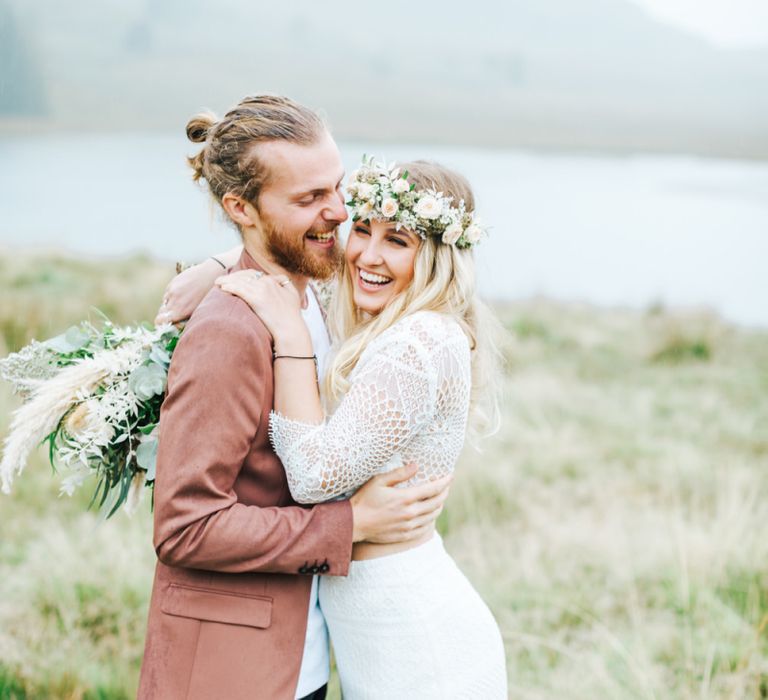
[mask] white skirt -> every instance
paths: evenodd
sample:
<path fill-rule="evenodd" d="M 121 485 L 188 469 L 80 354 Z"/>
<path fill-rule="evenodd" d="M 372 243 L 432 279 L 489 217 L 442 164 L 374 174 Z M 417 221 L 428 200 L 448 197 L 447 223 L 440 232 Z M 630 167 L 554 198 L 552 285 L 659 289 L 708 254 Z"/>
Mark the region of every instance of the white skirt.
<path fill-rule="evenodd" d="M 489 609 L 446 551 L 438 534 L 428 542 L 406 551 L 374 559 L 352 561 L 348 577 L 321 577 L 319 591 L 320 604 L 328 625 L 340 678 L 344 700 L 402 699 L 407 700 L 452 699 L 501 700 L 507 698 L 504 648 L 499 629 Z"/>

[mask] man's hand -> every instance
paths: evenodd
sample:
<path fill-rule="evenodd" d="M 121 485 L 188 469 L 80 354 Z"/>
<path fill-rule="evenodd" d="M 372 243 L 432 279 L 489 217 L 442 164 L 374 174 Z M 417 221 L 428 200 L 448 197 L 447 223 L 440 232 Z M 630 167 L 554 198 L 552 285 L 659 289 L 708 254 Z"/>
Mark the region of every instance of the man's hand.
<path fill-rule="evenodd" d="M 223 271 L 222 267 L 211 258 L 201 263 L 188 268 L 172 279 L 166 287 L 163 296 L 163 301 L 156 315 L 155 324 L 168 323 L 178 323 L 189 318 L 195 309 L 213 286 L 215 280 Z"/>
<path fill-rule="evenodd" d="M 396 484 L 407 481 L 415 475 L 417 467 L 411 464 L 372 478 L 350 498 L 353 511 L 353 542 L 364 541 L 381 544 L 412 540 L 423 536 L 436 520 L 443 508 L 453 476 L 449 475 L 433 481 L 408 487 L 396 488 Z"/>

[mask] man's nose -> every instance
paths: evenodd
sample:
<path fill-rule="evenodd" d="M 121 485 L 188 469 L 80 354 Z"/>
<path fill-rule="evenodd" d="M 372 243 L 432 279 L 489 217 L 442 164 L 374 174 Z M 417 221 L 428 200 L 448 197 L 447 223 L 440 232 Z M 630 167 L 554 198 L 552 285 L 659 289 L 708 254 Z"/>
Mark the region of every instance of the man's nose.
<path fill-rule="evenodd" d="M 336 222 L 340 224 L 347 220 L 348 214 L 342 193 L 337 191 L 331 198 L 330 205 L 323 212 L 323 218 L 328 221 Z"/>

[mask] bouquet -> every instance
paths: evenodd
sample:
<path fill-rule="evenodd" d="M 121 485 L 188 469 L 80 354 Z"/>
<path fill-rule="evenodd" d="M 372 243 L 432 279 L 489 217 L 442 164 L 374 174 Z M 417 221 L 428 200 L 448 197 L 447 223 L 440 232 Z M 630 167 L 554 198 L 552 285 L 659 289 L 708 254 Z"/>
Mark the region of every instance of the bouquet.
<path fill-rule="evenodd" d="M 158 421 L 171 357 L 180 332 L 172 325 L 119 327 L 105 319 L 101 328 L 84 322 L 45 342 L 34 341 L 21 350 L 0 361 L 0 377 L 10 382 L 25 401 L 14 413 L 0 464 L 0 487 L 8 495 L 15 476 L 22 472 L 31 453 L 40 443 L 47 443 L 49 459 L 54 470 L 64 472 L 59 493 L 71 495 L 92 475 L 96 478 L 96 486 L 88 508 L 96 503 L 108 519 L 122 506 L 130 514 L 135 510 L 145 489 L 154 487 Z"/>

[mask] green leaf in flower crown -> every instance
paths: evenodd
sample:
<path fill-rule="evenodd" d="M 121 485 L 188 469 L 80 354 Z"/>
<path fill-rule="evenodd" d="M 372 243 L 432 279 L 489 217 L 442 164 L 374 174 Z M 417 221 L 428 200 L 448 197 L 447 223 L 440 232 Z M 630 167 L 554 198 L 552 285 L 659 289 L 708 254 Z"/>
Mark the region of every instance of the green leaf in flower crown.
<path fill-rule="evenodd" d="M 44 343 L 52 349 L 57 352 L 66 354 L 78 351 L 89 343 L 90 337 L 88 333 L 78 326 L 72 326 L 64 333 L 48 340 Z"/>
<path fill-rule="evenodd" d="M 138 466 L 147 471 L 146 479 L 151 482 L 155 477 L 156 462 L 158 446 L 158 439 L 152 439 L 140 443 L 136 450 L 136 459 Z"/>

